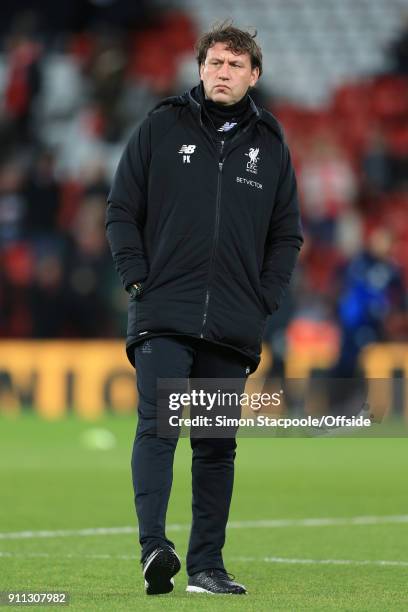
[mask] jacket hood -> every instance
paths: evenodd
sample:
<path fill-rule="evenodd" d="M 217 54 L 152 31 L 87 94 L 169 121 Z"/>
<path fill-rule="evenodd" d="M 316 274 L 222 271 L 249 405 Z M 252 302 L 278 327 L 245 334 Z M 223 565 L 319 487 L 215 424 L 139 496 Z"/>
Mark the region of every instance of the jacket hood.
<path fill-rule="evenodd" d="M 170 96 L 164 99 L 159 102 L 149 111 L 148 116 L 152 115 L 154 113 L 160 110 L 164 110 L 169 107 L 182 106 L 186 106 L 188 103 L 184 96 L 189 92 L 184 92 L 186 93 L 181 95 L 175 96 Z"/>

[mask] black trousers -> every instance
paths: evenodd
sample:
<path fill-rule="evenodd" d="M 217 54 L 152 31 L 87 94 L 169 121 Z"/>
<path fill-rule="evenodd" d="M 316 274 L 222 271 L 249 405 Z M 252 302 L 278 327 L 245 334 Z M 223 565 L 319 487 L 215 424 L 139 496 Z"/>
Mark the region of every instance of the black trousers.
<path fill-rule="evenodd" d="M 177 444 L 177 437 L 161 437 L 157 435 L 157 378 L 238 378 L 236 390 L 241 384 L 243 393 L 249 362 L 237 352 L 199 339 L 180 336 L 164 336 L 153 338 L 135 347 L 135 361 L 139 396 L 138 421 L 132 456 L 132 473 L 135 504 L 139 527 L 139 539 L 142 549 L 141 562 L 159 545 L 175 545 L 165 535 L 166 514 L 172 485 L 174 452 Z M 236 440 L 234 436 L 222 438 L 190 438 L 192 450 L 192 523 L 186 562 L 188 575 L 210 568 L 224 569 L 222 554 L 234 480 L 234 461 L 236 453 Z"/>

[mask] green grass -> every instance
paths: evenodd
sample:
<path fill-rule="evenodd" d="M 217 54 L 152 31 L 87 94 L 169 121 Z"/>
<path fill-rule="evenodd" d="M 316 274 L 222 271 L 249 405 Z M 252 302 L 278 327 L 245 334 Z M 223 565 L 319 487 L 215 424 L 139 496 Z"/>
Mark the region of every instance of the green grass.
<path fill-rule="evenodd" d="M 139 551 L 136 534 L 16 539 L 0 539 L 0 590 L 68 591 L 71 596 L 70 610 L 192 610 L 216 610 L 220 609 L 266 611 L 271 610 L 376 610 L 408 610 L 407 565 L 290 563 L 268 561 L 264 558 L 366 561 L 388 560 L 408 562 L 408 523 L 386 523 L 351 525 L 232 528 L 228 530 L 224 556 L 227 569 L 248 587 L 248 597 L 220 597 L 185 594 L 185 565 L 177 577 L 175 591 L 168 596 L 145 597 L 138 559 Z M 130 454 L 135 426 L 135 420 L 127 417 L 107 417 L 93 425 L 72 417 L 55 423 L 44 422 L 29 414 L 15 420 L 0 418 L 0 532 L 69 529 L 136 525 L 130 474 Z M 407 515 L 408 444 L 405 438 L 383 439 L 308 439 L 294 438 L 250 439 L 239 439 L 234 495 L 230 521 L 400 515 Z M 190 521 L 190 450 L 188 440 L 181 439 L 176 453 L 174 486 L 168 514 L 168 524 L 188 525 Z M 115 448 L 104 451 L 85 448 L 81 443 L 81 432 L 93 427 L 103 427 L 114 433 L 117 441 Z M 188 538 L 188 528 L 168 532 L 181 556 L 185 556 Z"/>

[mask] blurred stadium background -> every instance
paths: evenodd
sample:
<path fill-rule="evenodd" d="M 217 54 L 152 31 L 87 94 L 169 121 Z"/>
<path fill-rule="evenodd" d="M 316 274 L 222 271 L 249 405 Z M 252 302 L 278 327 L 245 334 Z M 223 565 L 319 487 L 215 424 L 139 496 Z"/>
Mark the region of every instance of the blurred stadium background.
<path fill-rule="evenodd" d="M 11 410 L 31 403 L 40 407 L 49 402 L 59 412 L 74 403 L 80 411 L 84 395 L 97 413 L 106 403 L 119 409 L 135 409 L 133 374 L 116 340 L 125 336 L 127 299 L 113 267 L 104 232 L 104 213 L 110 181 L 122 150 L 131 132 L 159 98 L 184 91 L 198 81 L 193 49 L 197 35 L 216 20 L 232 17 L 239 26 L 256 26 L 264 55 L 264 74 L 253 96 L 281 120 L 293 154 L 300 190 L 306 241 L 291 289 L 279 313 L 270 320 L 265 333 L 262 366 L 258 372 L 300 377 L 319 367 L 336 377 L 352 377 L 361 365 L 373 376 L 386 378 L 408 366 L 408 320 L 406 311 L 408 270 L 407 173 L 408 131 L 408 6 L 404 0 L 333 0 L 232 2 L 173 1 L 78 0 L 54 2 L 21 0 L 0 7 L 0 339 L 0 403 Z M 381 343 L 382 350 L 372 353 L 372 343 Z"/>
<path fill-rule="evenodd" d="M 306 240 L 292 285 L 280 312 L 268 322 L 259 374 L 270 373 L 300 378 L 319 370 L 334 378 L 351 377 L 362 369 L 371 378 L 406 377 L 408 366 L 407 282 L 408 278 L 408 6 L 406 0 L 175 0 L 171 1 L 85 0 L 17 0 L 0 6 L 0 589 L 60 589 L 72 592 L 75 610 L 127 610 L 147 606 L 136 568 L 138 555 L 129 466 L 137 400 L 134 373 L 124 353 L 127 297 L 117 278 L 105 238 L 104 219 L 107 192 L 118 158 L 132 130 L 160 98 L 186 90 L 199 79 L 192 49 L 197 36 L 213 22 L 231 17 L 239 27 L 256 26 L 264 55 L 264 74 L 253 96 L 275 114 L 283 124 L 297 170 Z M 407 452 L 405 439 L 309 440 L 241 439 L 229 538 L 225 552 L 228 568 L 249 585 L 253 610 L 408 610 L 406 595 Z M 181 440 L 176 454 L 174 490 L 169 511 L 170 534 L 184 555 L 190 518 L 190 454 L 187 440 Z M 189 609 L 182 599 L 185 577 L 178 581 L 176 601 L 166 600 L 166 609 Z M 198 609 L 220 609 L 224 602 L 200 602 Z M 120 528 L 110 534 L 96 528 Z M 401 406 L 408 416 L 408 399 Z"/>

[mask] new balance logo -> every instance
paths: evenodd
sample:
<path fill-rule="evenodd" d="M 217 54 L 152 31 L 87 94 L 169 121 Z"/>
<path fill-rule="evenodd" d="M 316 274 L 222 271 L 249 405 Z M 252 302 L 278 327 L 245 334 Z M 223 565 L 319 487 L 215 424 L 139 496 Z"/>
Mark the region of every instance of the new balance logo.
<path fill-rule="evenodd" d="M 195 152 L 196 146 L 197 145 L 189 145 L 183 144 L 178 152 L 180 154 L 182 154 L 183 158 L 183 164 L 188 163 L 190 163 L 190 156 Z"/>
<path fill-rule="evenodd" d="M 230 130 L 236 126 L 237 124 L 237 122 L 230 122 L 226 121 L 220 128 L 219 127 L 217 131 L 224 132 L 226 132 Z"/>

